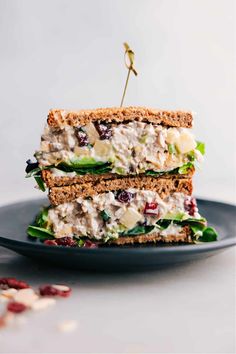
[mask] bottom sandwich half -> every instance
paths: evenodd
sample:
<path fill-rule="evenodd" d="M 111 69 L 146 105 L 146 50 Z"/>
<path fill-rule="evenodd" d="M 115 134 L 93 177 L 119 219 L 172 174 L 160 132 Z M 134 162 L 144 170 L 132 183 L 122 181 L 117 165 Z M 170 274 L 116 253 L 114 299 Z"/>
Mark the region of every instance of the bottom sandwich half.
<path fill-rule="evenodd" d="M 52 205 L 41 210 L 34 223 L 28 227 L 28 236 L 37 237 L 49 245 L 77 246 L 81 247 L 88 245 L 96 246 L 107 245 L 120 245 L 151 242 L 160 243 L 193 243 L 198 240 L 203 241 L 212 241 L 216 239 L 216 232 L 207 226 L 206 220 L 199 214 L 196 201 L 192 196 L 192 179 L 185 179 L 164 181 L 160 178 L 155 180 L 147 180 L 141 185 L 139 180 L 134 179 L 125 185 L 123 180 L 120 189 L 113 183 L 114 189 L 97 191 L 96 189 L 90 194 L 71 193 L 76 197 L 66 199 L 65 187 L 58 187 L 54 193 L 55 200 L 64 200 L 60 205 Z M 69 186 L 67 191 L 77 190 L 78 186 Z"/>

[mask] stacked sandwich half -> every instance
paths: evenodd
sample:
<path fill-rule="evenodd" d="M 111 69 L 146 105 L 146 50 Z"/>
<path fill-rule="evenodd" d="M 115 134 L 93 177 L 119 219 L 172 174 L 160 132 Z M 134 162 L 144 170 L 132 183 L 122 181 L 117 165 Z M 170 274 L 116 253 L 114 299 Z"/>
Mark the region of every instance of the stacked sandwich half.
<path fill-rule="evenodd" d="M 190 131 L 193 119 L 191 112 L 173 111 L 165 111 L 136 107 L 114 108 L 76 111 L 51 110 L 41 140 L 40 150 L 35 153 L 36 163 L 29 161 L 26 170 L 28 176 L 34 176 L 41 189 L 48 188 L 49 198 L 51 205 L 40 212 L 35 221 L 28 229 L 28 234 L 33 237 L 39 237 L 47 244 L 68 245 L 75 246 L 113 244 L 119 245 L 150 242 L 163 243 L 192 243 L 197 240 L 206 241 L 214 240 L 216 235 L 214 230 L 206 226 L 206 220 L 199 215 L 196 200 L 192 196 L 192 178 L 196 162 L 200 162 L 204 153 L 204 144 L 196 142 Z"/>

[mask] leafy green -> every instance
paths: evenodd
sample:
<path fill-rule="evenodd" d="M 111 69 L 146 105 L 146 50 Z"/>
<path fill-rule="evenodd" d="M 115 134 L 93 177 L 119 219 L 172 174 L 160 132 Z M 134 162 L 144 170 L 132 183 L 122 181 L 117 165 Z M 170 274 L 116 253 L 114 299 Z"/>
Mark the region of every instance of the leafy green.
<path fill-rule="evenodd" d="M 104 221 L 108 221 L 111 217 L 107 211 L 106 210 L 102 210 L 100 213 L 100 215 Z"/>
<path fill-rule="evenodd" d="M 132 229 L 125 231 L 122 232 L 118 235 L 123 236 L 133 236 L 141 234 L 146 234 L 152 231 L 155 227 L 156 226 L 146 225 L 138 225 Z"/>
<path fill-rule="evenodd" d="M 36 168 L 32 170 L 26 174 L 26 178 L 33 177 L 31 176 L 35 177 L 39 177 L 41 176 L 41 172 L 42 168 L 38 167 L 36 167 Z"/>
<path fill-rule="evenodd" d="M 40 176 L 34 176 L 34 178 L 38 186 L 41 191 L 45 192 L 46 190 L 44 182 L 41 177 L 42 176 L 38 177 Z"/>
<path fill-rule="evenodd" d="M 84 165 L 80 167 L 78 167 L 79 165 L 63 162 L 58 165 L 57 166 L 56 168 L 65 172 L 76 172 L 77 174 L 84 175 L 88 173 L 89 174 L 100 174 L 107 173 L 111 171 L 111 163 L 107 162 L 106 163 L 102 162 L 97 162 L 97 164 L 91 162 L 91 164 Z"/>
<path fill-rule="evenodd" d="M 197 144 L 196 149 L 201 152 L 202 155 L 206 154 L 205 153 L 205 144 L 202 142 L 198 141 L 196 142 Z"/>
<path fill-rule="evenodd" d="M 28 226 L 27 232 L 29 236 L 34 237 L 41 239 L 52 239 L 54 235 L 52 231 L 48 225 L 48 213 L 49 207 L 45 207 L 47 208 L 43 208 L 37 216 L 36 216 L 34 224 Z"/>
<path fill-rule="evenodd" d="M 125 173 L 125 169 L 120 167 L 118 167 L 115 169 L 115 173 L 122 175 L 126 174 Z"/>
<path fill-rule="evenodd" d="M 146 172 L 145 170 L 145 175 L 150 176 L 160 176 L 164 174 L 165 172 L 164 171 L 158 172 L 151 170 L 147 170 Z M 167 172 L 170 173 L 170 171 Z"/>
<path fill-rule="evenodd" d="M 168 144 L 168 152 L 171 154 L 175 154 L 176 153 L 176 149 L 174 144 Z"/>
<path fill-rule="evenodd" d="M 35 224 L 40 227 L 42 228 L 46 228 L 47 227 L 48 219 L 48 213 L 49 207 L 45 207 L 47 208 L 43 208 L 37 216 L 35 220 Z"/>
<path fill-rule="evenodd" d="M 84 157 L 80 159 L 74 159 L 67 162 L 67 165 L 72 167 L 76 169 L 79 168 L 96 167 L 104 164 L 104 162 L 100 161 L 96 161 L 94 158 L 90 157 Z"/>
<path fill-rule="evenodd" d="M 159 221 L 155 224 L 157 225 L 159 229 L 164 230 L 170 225 L 172 221 L 170 220 L 160 219 L 162 220 L 157 220 Z"/>
<path fill-rule="evenodd" d="M 45 228 L 40 227 L 32 225 L 29 225 L 27 230 L 27 234 L 32 237 L 38 238 L 42 240 L 47 239 L 52 239 L 54 238 L 53 233 L 49 230 Z"/>
<path fill-rule="evenodd" d="M 215 229 L 211 227 L 205 227 L 202 232 L 202 236 L 200 236 L 198 240 L 204 242 L 209 242 L 216 241 L 217 239 L 217 233 Z"/>
<path fill-rule="evenodd" d="M 81 239 L 75 239 L 77 243 L 77 244 L 79 247 L 83 247 L 85 243 L 85 240 Z"/>
<path fill-rule="evenodd" d="M 160 176 L 166 173 L 169 174 L 187 174 L 192 167 L 194 166 L 193 163 L 189 162 L 182 166 L 169 171 L 161 171 L 157 172 L 152 170 L 147 170 L 145 173 L 145 175 L 156 176 Z"/>
<path fill-rule="evenodd" d="M 181 174 L 187 174 L 189 170 L 190 169 L 194 166 L 193 165 L 191 162 L 187 162 L 189 163 L 186 163 L 182 166 L 178 168 L 178 173 Z"/>
<path fill-rule="evenodd" d="M 189 217 L 187 216 L 186 218 L 186 213 L 182 212 L 178 212 L 180 213 L 172 214 L 170 213 L 165 215 L 165 220 L 183 221 L 185 219 Z"/>

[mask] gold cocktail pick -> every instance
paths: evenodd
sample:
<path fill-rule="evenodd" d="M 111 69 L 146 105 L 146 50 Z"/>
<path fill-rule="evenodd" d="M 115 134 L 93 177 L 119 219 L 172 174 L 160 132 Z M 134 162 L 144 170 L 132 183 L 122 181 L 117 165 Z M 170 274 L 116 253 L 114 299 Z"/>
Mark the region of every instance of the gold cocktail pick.
<path fill-rule="evenodd" d="M 123 105 L 124 99 L 126 92 L 129 79 L 131 71 L 133 72 L 136 77 L 138 74 L 134 67 L 134 53 L 131 49 L 127 43 L 124 43 L 125 51 L 124 57 L 126 68 L 127 66 L 128 72 L 124 89 L 121 101 L 120 107 L 124 106 Z"/>

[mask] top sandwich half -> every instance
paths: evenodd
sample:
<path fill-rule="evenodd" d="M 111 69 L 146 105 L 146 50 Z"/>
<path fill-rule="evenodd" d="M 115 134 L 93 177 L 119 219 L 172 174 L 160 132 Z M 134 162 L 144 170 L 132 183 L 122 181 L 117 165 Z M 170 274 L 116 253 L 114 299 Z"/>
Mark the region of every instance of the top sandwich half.
<path fill-rule="evenodd" d="M 193 123 L 193 117 L 191 112 L 177 111 L 168 111 L 138 107 L 128 107 L 124 108 L 106 108 L 90 110 L 83 110 L 75 112 L 62 110 L 50 110 L 48 117 L 47 124 L 41 138 L 40 148 L 35 154 L 38 164 L 37 168 L 41 170 L 43 179 L 49 187 L 80 183 L 81 179 L 92 180 L 111 178 L 117 176 L 137 175 L 168 176 L 174 174 L 186 177 L 191 175 L 194 170 L 194 162 L 201 161 L 204 150 L 204 144 L 196 142 L 190 131 Z M 29 167 L 27 172 L 32 172 L 33 168 Z"/>

